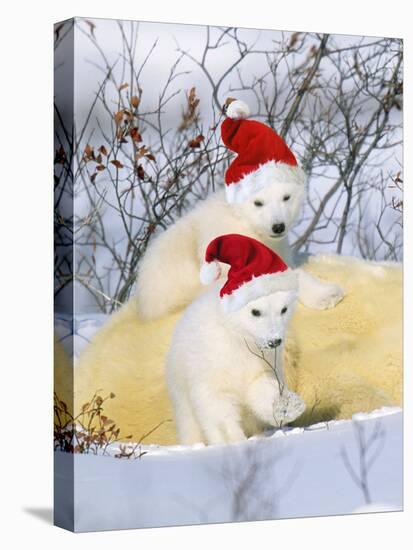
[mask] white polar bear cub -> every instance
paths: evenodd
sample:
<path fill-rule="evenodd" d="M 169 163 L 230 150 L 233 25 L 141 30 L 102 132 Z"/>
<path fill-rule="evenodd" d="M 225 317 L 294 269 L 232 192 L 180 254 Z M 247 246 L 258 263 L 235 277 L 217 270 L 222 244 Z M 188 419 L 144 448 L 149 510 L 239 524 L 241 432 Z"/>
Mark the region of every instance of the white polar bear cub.
<path fill-rule="evenodd" d="M 139 312 L 143 319 L 153 319 L 180 309 L 190 303 L 201 291 L 198 274 L 205 248 L 209 242 L 219 235 L 227 233 L 237 233 L 246 235 L 261 241 L 280 254 L 290 266 L 294 264 L 288 240 L 288 233 L 297 220 L 306 193 L 305 176 L 286 144 L 271 128 L 257 121 L 243 119 L 248 110 L 243 102 L 235 101 L 229 105 L 221 130 L 223 141 L 232 150 L 238 153 L 226 172 L 226 189 L 215 192 L 164 232 L 154 238 L 140 262 L 135 295 Z M 299 269 L 299 300 L 308 307 L 319 309 L 334 307 L 343 297 L 343 290 L 334 284 L 323 282 Z"/>
<path fill-rule="evenodd" d="M 306 409 L 303 401 L 286 387 L 282 367 L 283 345 L 286 329 L 293 310 L 296 294 L 296 275 L 284 265 L 281 259 L 261 243 L 240 235 L 225 235 L 214 240 L 208 248 L 219 246 L 214 257 L 231 264 L 227 282 L 219 292 L 222 281 L 197 298 L 186 310 L 176 326 L 166 363 L 166 377 L 168 389 L 173 405 L 179 443 L 188 445 L 196 443 L 217 444 L 240 441 L 269 427 L 279 427 L 296 419 Z M 247 253 L 239 254 L 238 242 Z"/>

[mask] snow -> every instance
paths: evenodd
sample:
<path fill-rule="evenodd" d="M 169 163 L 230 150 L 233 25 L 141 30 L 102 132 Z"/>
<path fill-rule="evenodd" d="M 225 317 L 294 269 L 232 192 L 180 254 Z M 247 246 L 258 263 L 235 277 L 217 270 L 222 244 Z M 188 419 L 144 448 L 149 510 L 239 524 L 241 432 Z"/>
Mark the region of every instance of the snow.
<path fill-rule="evenodd" d="M 65 502 L 56 501 L 61 520 L 66 522 L 70 512 L 64 489 L 74 482 L 75 531 L 81 531 L 179 525 L 234 521 L 319 516 L 378 511 L 401 510 L 403 505 L 402 478 L 402 411 L 397 408 L 385 408 L 374 412 L 357 414 L 352 420 L 321 423 L 305 429 L 297 428 L 275 432 L 272 436 L 252 438 L 244 443 L 219 446 L 169 447 L 141 446 L 148 453 L 138 459 L 114 459 L 116 448 L 111 449 L 109 456 L 73 455 L 55 452 L 57 495 L 63 494 Z M 357 476 L 360 472 L 361 453 L 357 435 L 361 427 L 367 443 L 366 463 L 375 458 L 368 467 L 364 480 L 369 497 L 352 478 L 344 457 L 344 453 Z"/>

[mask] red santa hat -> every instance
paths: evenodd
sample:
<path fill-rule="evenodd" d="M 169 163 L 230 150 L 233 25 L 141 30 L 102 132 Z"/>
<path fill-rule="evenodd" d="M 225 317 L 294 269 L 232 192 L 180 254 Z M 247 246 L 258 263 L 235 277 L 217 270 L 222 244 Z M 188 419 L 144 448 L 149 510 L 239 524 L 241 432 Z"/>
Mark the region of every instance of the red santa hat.
<path fill-rule="evenodd" d="M 229 234 L 218 237 L 211 241 L 206 250 L 205 261 L 201 269 L 200 276 L 202 284 L 208 284 L 219 278 L 221 274 L 220 262 L 230 264 L 226 282 L 220 291 L 221 302 L 225 310 L 229 312 L 237 310 L 254 300 L 281 290 L 297 290 L 297 276 L 274 251 L 255 239 L 240 234 Z"/>
<path fill-rule="evenodd" d="M 270 127 L 260 122 L 253 120 L 245 120 L 249 115 L 249 108 L 243 101 L 234 100 L 226 107 L 226 117 L 221 126 L 221 134 L 224 144 L 232 151 L 236 152 L 237 156 L 230 165 L 225 174 L 226 194 L 228 203 L 241 203 L 262 189 L 278 182 L 292 182 L 303 186 L 305 182 L 305 175 L 303 171 L 298 165 L 295 156 L 281 137 Z"/>

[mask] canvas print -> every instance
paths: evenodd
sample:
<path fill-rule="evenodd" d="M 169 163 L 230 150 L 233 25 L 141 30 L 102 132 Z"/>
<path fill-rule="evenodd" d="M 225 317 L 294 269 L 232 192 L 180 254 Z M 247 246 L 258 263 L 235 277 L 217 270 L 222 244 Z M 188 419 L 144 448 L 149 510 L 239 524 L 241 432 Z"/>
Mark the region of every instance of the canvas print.
<path fill-rule="evenodd" d="M 403 41 L 399 38 L 342 35 L 277 30 L 76 18 L 55 25 L 54 152 L 55 247 L 55 384 L 54 403 L 55 525 L 75 531 L 86 531 L 304 517 L 403 510 L 402 444 L 403 76 Z"/>

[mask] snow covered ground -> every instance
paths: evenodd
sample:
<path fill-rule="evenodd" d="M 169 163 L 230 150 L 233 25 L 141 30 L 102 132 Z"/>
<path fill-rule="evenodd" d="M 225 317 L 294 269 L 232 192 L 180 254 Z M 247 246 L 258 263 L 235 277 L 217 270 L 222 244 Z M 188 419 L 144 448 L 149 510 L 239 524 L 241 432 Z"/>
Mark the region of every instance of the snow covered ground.
<path fill-rule="evenodd" d="M 357 415 L 352 420 L 322 423 L 303 430 L 299 428 L 276 432 L 270 436 L 251 439 L 247 442 L 223 446 L 170 447 L 142 446 L 143 456 L 135 459 L 115 458 L 116 448 L 110 449 L 110 455 L 102 456 L 55 453 L 55 480 L 58 498 L 55 509 L 58 524 L 68 525 L 72 494 L 74 501 L 74 530 L 84 531 L 252 520 L 332 515 L 365 512 L 401 510 L 403 505 L 402 450 L 402 410 L 393 408 Z M 74 493 L 71 487 L 74 478 Z"/>

